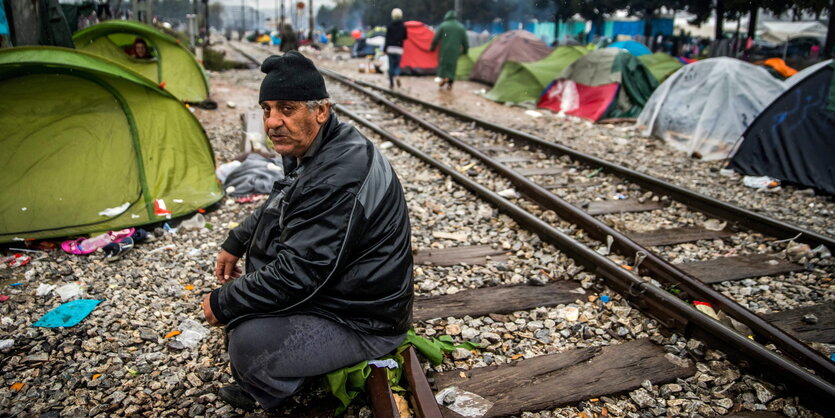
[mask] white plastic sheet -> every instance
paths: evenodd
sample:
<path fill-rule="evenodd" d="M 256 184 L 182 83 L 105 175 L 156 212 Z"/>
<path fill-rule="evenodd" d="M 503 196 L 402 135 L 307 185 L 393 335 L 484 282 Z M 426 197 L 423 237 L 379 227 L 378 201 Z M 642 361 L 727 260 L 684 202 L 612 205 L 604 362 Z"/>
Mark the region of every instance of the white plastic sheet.
<path fill-rule="evenodd" d="M 670 77 L 655 90 L 638 119 L 638 125 L 644 135 L 655 135 L 673 147 L 689 154 L 698 153 L 704 161 L 728 158 L 735 144 L 747 127 L 763 109 L 784 91 L 785 86 L 762 68 L 733 58 L 720 57 L 708 59 L 684 66 Z"/>

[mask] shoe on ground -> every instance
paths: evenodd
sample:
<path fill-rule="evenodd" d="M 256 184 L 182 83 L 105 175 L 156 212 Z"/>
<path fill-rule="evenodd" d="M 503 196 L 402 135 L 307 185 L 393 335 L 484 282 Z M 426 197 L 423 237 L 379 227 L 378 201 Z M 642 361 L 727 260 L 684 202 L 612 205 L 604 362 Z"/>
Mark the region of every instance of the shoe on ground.
<path fill-rule="evenodd" d="M 395 79 L 396 83 L 396 85 L 398 88 L 402 87 L 401 81 L 399 77 Z"/>
<path fill-rule="evenodd" d="M 236 408 L 242 409 L 246 411 L 253 411 L 257 406 L 255 399 L 238 385 L 236 384 L 231 384 L 223 387 L 219 389 L 218 394 L 219 397 L 228 404 Z"/>

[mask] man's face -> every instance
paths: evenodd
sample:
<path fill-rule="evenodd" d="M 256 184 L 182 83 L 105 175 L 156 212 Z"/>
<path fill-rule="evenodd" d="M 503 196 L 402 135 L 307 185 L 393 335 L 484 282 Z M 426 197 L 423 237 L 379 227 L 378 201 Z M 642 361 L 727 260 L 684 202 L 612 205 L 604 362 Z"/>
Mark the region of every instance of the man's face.
<path fill-rule="evenodd" d="M 315 138 L 322 124 L 326 123 L 328 116 L 329 104 L 324 104 L 311 111 L 303 101 L 270 100 L 260 103 L 264 111 L 263 116 L 265 131 L 271 141 L 276 152 L 284 156 L 301 157 L 307 150 Z"/>

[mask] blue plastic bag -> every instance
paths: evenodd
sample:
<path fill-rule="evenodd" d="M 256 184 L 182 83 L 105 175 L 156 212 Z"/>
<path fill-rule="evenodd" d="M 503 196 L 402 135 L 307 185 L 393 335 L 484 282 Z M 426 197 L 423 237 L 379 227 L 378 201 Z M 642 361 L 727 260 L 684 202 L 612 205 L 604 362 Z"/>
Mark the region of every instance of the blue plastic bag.
<path fill-rule="evenodd" d="M 85 318 L 95 309 L 98 304 L 102 302 L 101 300 L 81 299 L 65 303 L 51 310 L 41 317 L 37 322 L 33 323 L 33 326 L 53 328 L 60 327 L 71 327 L 76 325 Z"/>

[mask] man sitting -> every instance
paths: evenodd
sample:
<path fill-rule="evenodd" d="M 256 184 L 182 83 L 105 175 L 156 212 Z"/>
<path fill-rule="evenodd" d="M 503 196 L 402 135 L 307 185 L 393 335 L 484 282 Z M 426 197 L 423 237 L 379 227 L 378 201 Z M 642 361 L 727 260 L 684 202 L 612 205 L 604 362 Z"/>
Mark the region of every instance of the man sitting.
<path fill-rule="evenodd" d="M 210 325 L 225 325 L 232 373 L 238 384 L 221 388 L 219 396 L 236 407 L 249 409 L 255 406 L 253 399 L 266 409 L 275 409 L 299 389 L 306 377 L 319 375 L 388 353 L 400 344 L 410 326 L 413 295 L 410 225 L 402 188 L 392 167 L 370 141 L 349 124 L 343 123 L 333 114 L 323 78 L 311 61 L 293 50 L 282 56 L 271 56 L 260 67 L 266 75 L 259 90 L 265 130 L 277 152 L 284 157 L 285 178 L 275 184 L 268 200 L 229 234 L 218 257 L 215 274 L 224 285 L 205 296 L 202 307 Z M 245 273 L 241 274 L 236 262 L 246 253 Z"/>

